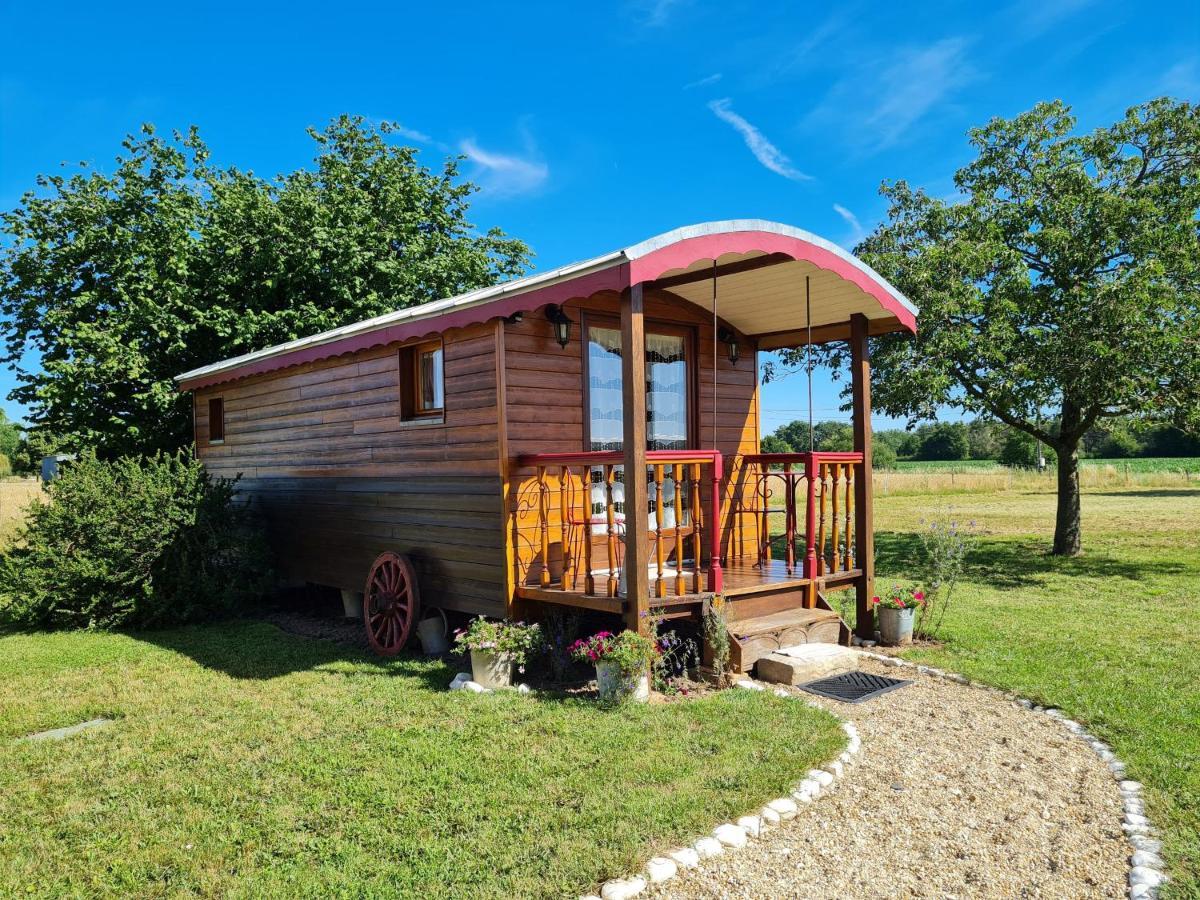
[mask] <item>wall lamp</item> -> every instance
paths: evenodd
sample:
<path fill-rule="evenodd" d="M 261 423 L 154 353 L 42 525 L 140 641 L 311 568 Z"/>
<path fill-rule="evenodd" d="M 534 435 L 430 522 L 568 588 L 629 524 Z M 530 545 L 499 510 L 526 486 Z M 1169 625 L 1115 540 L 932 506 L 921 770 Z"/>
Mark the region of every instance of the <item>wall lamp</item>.
<path fill-rule="evenodd" d="M 558 304 L 549 304 L 546 308 L 546 317 L 553 325 L 556 339 L 562 348 L 566 347 L 570 340 L 570 328 L 573 322 Z"/>
<path fill-rule="evenodd" d="M 736 366 L 740 355 L 740 348 L 737 337 L 730 329 L 723 327 L 719 329 L 717 334 L 718 340 L 726 344 L 728 357 L 732 365 Z"/>

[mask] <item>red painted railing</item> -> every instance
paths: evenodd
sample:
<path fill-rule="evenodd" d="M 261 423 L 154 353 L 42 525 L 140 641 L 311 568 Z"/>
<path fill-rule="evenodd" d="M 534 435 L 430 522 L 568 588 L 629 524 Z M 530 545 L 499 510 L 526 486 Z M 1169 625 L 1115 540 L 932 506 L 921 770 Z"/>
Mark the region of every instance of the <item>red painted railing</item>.
<path fill-rule="evenodd" d="M 628 509 L 624 509 L 624 453 L 603 451 L 522 455 L 518 466 L 536 473 L 517 484 L 516 563 L 518 585 L 536 579 L 540 587 L 577 591 L 581 578 L 584 594 L 618 596 Z M 700 592 L 704 536 L 709 542 L 705 591 L 722 591 L 721 548 L 721 488 L 724 458 L 714 450 L 647 451 L 648 531 L 654 546 L 652 596 Z M 595 564 L 597 537 L 608 566 Z M 709 496 L 706 520 L 703 495 L 707 486 Z"/>
<path fill-rule="evenodd" d="M 788 573 L 796 572 L 798 558 L 802 558 L 803 576 L 810 580 L 855 569 L 853 500 L 855 479 L 862 476 L 863 454 L 858 452 L 814 452 L 810 453 L 775 453 L 748 455 L 743 460 L 750 467 L 754 489 L 752 506 L 741 511 L 753 513 L 758 531 L 758 557 L 761 565 L 769 562 L 772 556 L 770 515 L 783 513 L 786 566 Z M 798 494 L 802 489 L 804 493 L 803 545 L 798 547 L 797 540 L 801 534 L 798 521 Z M 771 502 L 782 493 L 783 505 Z"/>

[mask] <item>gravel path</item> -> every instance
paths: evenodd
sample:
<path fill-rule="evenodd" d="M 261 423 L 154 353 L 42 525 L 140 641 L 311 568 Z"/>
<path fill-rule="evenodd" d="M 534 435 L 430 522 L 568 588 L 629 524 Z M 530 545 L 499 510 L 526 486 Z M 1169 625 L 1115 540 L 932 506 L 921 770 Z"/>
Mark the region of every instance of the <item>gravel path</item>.
<path fill-rule="evenodd" d="M 861 669 L 914 680 L 914 684 L 861 704 L 821 703 L 857 726 L 863 747 L 847 774 L 830 793 L 801 808 L 800 816 L 767 832 L 748 847 L 716 857 L 641 895 L 659 898 L 910 897 L 1124 897 L 1129 853 L 1121 827 L 1122 807 L 1116 782 L 1091 750 L 1056 723 L 986 692 L 864 660 Z"/>

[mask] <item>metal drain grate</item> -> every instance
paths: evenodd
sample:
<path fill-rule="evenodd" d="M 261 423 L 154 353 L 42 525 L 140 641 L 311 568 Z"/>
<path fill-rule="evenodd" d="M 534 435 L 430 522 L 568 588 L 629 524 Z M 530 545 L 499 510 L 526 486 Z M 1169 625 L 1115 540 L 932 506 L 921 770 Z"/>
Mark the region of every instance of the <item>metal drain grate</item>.
<path fill-rule="evenodd" d="M 821 679 L 799 686 L 802 690 L 821 696 L 849 703 L 858 703 L 891 691 L 911 683 L 910 681 L 856 671 L 840 675 Z"/>

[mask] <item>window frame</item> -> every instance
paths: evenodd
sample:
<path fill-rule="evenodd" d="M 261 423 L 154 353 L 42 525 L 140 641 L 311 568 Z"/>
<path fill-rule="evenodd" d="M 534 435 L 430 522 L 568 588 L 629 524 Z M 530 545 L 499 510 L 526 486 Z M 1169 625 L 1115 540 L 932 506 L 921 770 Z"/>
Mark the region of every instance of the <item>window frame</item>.
<path fill-rule="evenodd" d="M 699 412 L 698 408 L 699 388 L 699 358 L 697 354 L 697 328 L 693 325 L 646 317 L 645 322 L 645 332 L 683 338 L 685 356 L 687 401 L 687 442 L 690 448 L 698 447 Z M 594 327 L 621 331 L 620 318 L 608 315 L 585 312 L 582 317 L 581 334 L 582 379 L 583 451 L 589 451 L 592 445 L 591 434 L 591 408 L 589 363 L 590 329 Z"/>
<path fill-rule="evenodd" d="M 403 346 L 398 351 L 400 402 L 400 419 L 402 423 L 417 424 L 439 424 L 444 422 L 446 398 L 445 353 L 444 341 L 440 338 L 421 341 Z M 420 408 L 424 384 L 421 371 L 421 362 L 423 355 L 429 352 L 441 352 L 441 364 L 437 373 L 440 378 L 441 406 L 427 409 Z"/>
<path fill-rule="evenodd" d="M 207 444 L 212 445 L 220 445 L 224 443 L 226 438 L 224 396 L 208 397 Z M 214 430 L 214 422 L 219 423 L 219 427 Z"/>

